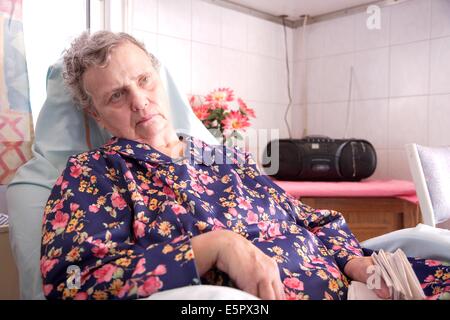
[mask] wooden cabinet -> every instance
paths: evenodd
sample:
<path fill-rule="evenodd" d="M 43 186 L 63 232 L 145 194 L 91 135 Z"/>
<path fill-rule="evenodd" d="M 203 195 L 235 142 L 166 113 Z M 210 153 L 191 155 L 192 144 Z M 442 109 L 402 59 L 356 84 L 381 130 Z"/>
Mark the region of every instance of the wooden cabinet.
<path fill-rule="evenodd" d="M 348 197 L 334 198 L 304 197 L 300 200 L 316 209 L 332 209 L 341 212 L 345 218 L 351 230 L 360 242 L 378 236 L 400 229 L 414 227 L 420 222 L 421 218 L 420 210 L 418 205 L 399 198 L 383 198 L 371 197 L 357 198 Z"/>
<path fill-rule="evenodd" d="M 17 270 L 12 254 L 10 247 L 8 227 L 6 226 L 0 226 L 0 300 L 9 299 L 19 299 L 19 287 L 18 274 Z"/>

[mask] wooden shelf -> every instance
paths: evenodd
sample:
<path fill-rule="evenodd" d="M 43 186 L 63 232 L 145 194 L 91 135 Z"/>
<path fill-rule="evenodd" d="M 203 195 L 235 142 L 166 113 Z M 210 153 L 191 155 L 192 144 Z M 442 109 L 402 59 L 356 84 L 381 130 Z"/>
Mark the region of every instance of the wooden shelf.
<path fill-rule="evenodd" d="M 408 201 L 399 198 L 369 197 L 328 198 L 312 197 L 305 197 L 300 200 L 310 206 L 317 209 L 332 209 L 341 212 L 345 218 L 351 230 L 359 241 L 363 241 L 378 236 L 397 230 L 406 228 L 415 227 L 420 221 L 421 216 L 419 206 Z"/>

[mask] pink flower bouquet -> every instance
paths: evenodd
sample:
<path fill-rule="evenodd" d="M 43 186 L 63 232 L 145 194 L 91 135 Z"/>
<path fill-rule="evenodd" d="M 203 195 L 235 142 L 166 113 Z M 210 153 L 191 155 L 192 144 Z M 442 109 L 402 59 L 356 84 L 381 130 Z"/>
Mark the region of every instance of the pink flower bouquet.
<path fill-rule="evenodd" d="M 242 140 L 243 138 L 240 131 L 244 132 L 250 125 L 249 118 L 255 118 L 255 114 L 254 110 L 248 107 L 242 99 L 234 96 L 233 90 L 226 88 L 219 88 L 214 90 L 204 97 L 200 96 L 192 96 L 190 99 L 190 104 L 195 114 L 212 134 L 219 139 L 223 139 L 223 143 L 227 142 L 232 143 L 233 138 Z"/>

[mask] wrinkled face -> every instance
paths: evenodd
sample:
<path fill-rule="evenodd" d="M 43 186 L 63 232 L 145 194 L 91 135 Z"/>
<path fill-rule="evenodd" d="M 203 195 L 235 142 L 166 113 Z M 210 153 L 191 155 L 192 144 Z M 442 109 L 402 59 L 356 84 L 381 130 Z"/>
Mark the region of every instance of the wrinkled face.
<path fill-rule="evenodd" d="M 157 70 L 155 70 L 149 57 L 144 51 L 126 40 L 124 43 L 112 49 L 110 61 L 106 67 L 91 66 L 84 74 L 83 79 L 85 88 L 92 98 L 93 104 L 92 108 L 88 111 L 95 120 L 112 134 L 117 137 L 143 142 L 153 139 L 167 130 L 173 129 L 169 121 L 169 106 L 168 99 Z"/>

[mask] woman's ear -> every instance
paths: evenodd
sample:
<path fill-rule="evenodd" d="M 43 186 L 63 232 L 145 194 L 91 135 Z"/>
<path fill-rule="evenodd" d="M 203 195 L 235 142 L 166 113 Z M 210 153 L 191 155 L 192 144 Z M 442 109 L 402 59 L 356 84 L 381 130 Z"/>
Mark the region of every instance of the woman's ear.
<path fill-rule="evenodd" d="M 87 114 L 95 120 L 99 126 L 105 129 L 106 129 L 101 117 L 97 111 L 96 111 L 95 107 L 91 106 L 88 106 L 84 108 L 85 113 Z"/>
<path fill-rule="evenodd" d="M 99 122 L 101 121 L 100 117 L 98 113 L 93 106 L 85 106 L 84 109 L 84 111 L 96 121 Z"/>

